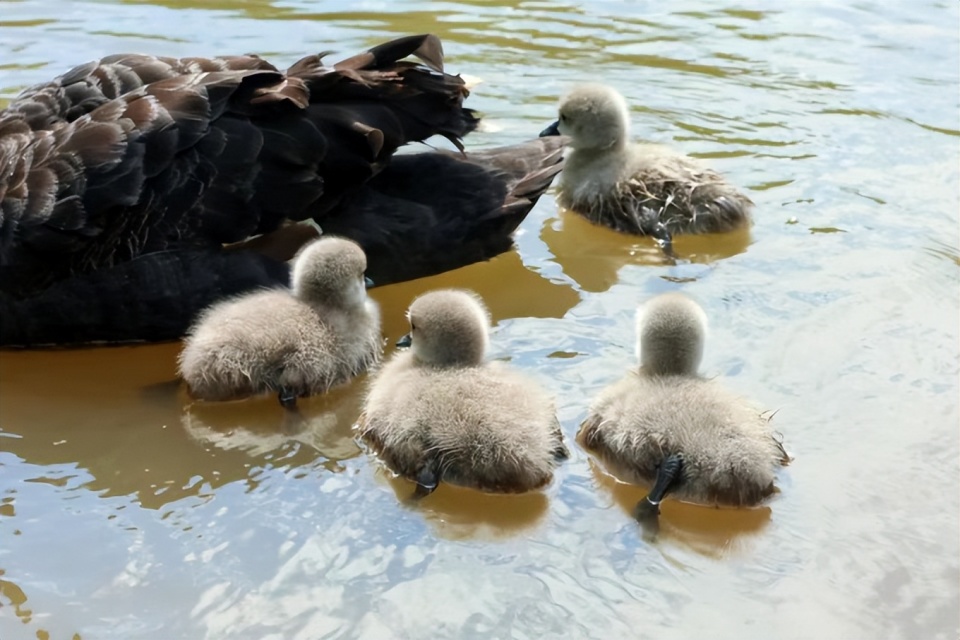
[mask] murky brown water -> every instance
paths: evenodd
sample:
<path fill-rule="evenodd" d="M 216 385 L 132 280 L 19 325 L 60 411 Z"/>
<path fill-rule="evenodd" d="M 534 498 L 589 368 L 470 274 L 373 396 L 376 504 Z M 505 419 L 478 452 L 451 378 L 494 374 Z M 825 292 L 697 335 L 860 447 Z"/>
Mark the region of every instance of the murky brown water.
<path fill-rule="evenodd" d="M 618 86 L 633 103 L 636 134 L 709 158 L 757 201 L 756 224 L 749 234 L 679 240 L 682 264 L 666 266 L 651 245 L 590 227 L 544 198 L 522 227 L 518 253 L 428 280 L 376 290 L 391 339 L 404 332 L 403 310 L 414 294 L 441 285 L 473 286 L 488 300 L 497 321 L 493 353 L 531 371 L 557 394 L 563 428 L 571 440 L 591 396 L 632 362 L 632 310 L 652 293 L 680 289 L 698 298 L 713 319 L 706 368 L 778 413 L 775 422 L 796 460 L 781 476 L 782 493 L 766 508 L 753 511 L 712 510 L 668 502 L 659 541 L 646 543 L 626 514 L 642 491 L 613 483 L 577 448 L 547 493 L 500 499 L 444 486 L 415 510 L 399 504 L 411 487 L 388 478 L 355 445 L 350 432 L 363 382 L 306 404 L 309 428 L 289 434 L 274 399 L 216 406 L 193 406 L 172 380 L 177 345 L 40 353 L 3 352 L 0 361 L 0 638 L 345 638 L 350 637 L 957 638 L 960 597 L 960 472 L 958 468 L 958 325 L 960 157 L 957 2 L 865 2 L 846 7 L 829 0 L 766 4 L 567 2 L 235 2 L 170 0 L 153 2 L 0 1 L 0 98 L 106 53 L 132 50 L 171 55 L 259 52 L 286 63 L 315 50 L 353 51 L 400 33 L 431 31 L 443 36 L 450 68 L 484 78 L 469 101 L 488 115 L 488 127 L 468 140 L 474 148 L 532 137 L 552 118 L 555 99 L 572 81 L 599 78 Z"/>

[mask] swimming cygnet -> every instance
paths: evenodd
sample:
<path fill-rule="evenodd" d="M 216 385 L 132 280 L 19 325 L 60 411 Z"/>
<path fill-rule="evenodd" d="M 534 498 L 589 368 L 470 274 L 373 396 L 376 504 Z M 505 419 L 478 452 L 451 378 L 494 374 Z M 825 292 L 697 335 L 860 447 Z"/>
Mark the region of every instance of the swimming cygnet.
<path fill-rule="evenodd" d="M 658 505 L 668 491 L 682 499 L 705 504 L 754 507 L 773 492 L 776 469 L 790 460 L 781 444 L 774 436 L 764 415 L 752 405 L 724 389 L 718 382 L 699 376 L 698 371 L 702 356 L 707 325 L 705 313 L 699 305 L 679 292 L 657 296 L 641 307 L 637 315 L 639 368 L 600 393 L 576 437 L 580 445 L 594 454 L 620 479 L 634 483 L 654 485 L 648 496 L 638 504 L 637 519 L 658 513 Z"/>
<path fill-rule="evenodd" d="M 597 223 L 619 231 L 654 236 L 670 252 L 672 234 L 724 232 L 749 224 L 752 202 L 717 173 L 695 159 L 658 145 L 630 142 L 629 111 L 625 100 L 614 88 L 600 84 L 587 84 L 576 87 L 559 102 L 559 120 L 543 131 L 540 136 L 561 134 L 570 137 L 570 150 L 560 181 L 559 204 Z"/>
<path fill-rule="evenodd" d="M 501 362 L 485 360 L 490 317 L 483 303 L 472 292 L 451 289 L 429 292 L 414 300 L 408 311 L 411 333 L 397 344 L 413 348 L 398 353 L 384 365 L 372 383 L 358 426 L 359 434 L 394 472 L 418 483 L 415 496 L 422 497 L 434 490 L 440 481 L 498 493 L 518 493 L 542 487 L 551 481 L 555 467 L 568 456 L 551 397 L 535 382 Z"/>
<path fill-rule="evenodd" d="M 180 372 L 194 397 L 206 400 L 224 400 L 271 392 L 278 393 L 281 404 L 288 408 L 295 408 L 297 397 L 320 393 L 347 381 L 378 361 L 382 353 L 379 309 L 366 293 L 366 258 L 361 248 L 350 240 L 332 237 L 324 237 L 304 247 L 295 259 L 292 274 L 292 289 L 268 289 L 217 303 L 202 312 L 189 332 L 179 359 Z"/>

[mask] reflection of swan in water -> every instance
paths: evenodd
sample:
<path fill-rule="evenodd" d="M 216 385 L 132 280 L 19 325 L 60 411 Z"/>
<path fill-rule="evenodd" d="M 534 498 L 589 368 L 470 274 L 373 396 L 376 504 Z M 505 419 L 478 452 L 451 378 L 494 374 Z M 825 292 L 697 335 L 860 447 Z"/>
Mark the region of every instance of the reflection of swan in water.
<path fill-rule="evenodd" d="M 565 273 L 585 291 L 602 293 L 618 282 L 620 269 L 625 265 L 668 266 L 672 263 L 653 238 L 627 235 L 593 224 L 572 212 L 562 210 L 557 218 L 548 219 L 541 229 L 541 238 Z M 703 267 L 681 264 L 688 261 L 694 265 L 705 265 L 745 252 L 751 241 L 749 228 L 743 228 L 723 234 L 683 235 L 673 239 L 673 251 L 682 262 L 669 277 L 694 278 L 702 271 Z"/>
<path fill-rule="evenodd" d="M 439 536 L 450 539 L 497 539 L 516 535 L 537 525 L 549 509 L 549 497 L 542 491 L 534 491 L 522 494 L 491 494 L 443 483 L 427 497 L 417 501 L 408 500 L 414 491 L 415 483 L 395 476 L 380 465 L 376 470 L 376 475 L 385 479 L 400 501 L 419 511 Z"/>
<path fill-rule="evenodd" d="M 659 519 L 659 530 L 645 530 L 648 536 L 678 543 L 704 555 L 718 558 L 730 555 L 748 547 L 750 539 L 763 531 L 770 521 L 772 510 L 767 506 L 756 508 L 713 508 L 672 500 L 662 503 Z M 596 483 L 612 497 L 614 503 L 632 519 L 637 503 L 646 496 L 651 488 L 621 482 L 604 471 L 592 458 L 589 462 Z"/>
<path fill-rule="evenodd" d="M 371 289 L 368 294 L 379 303 L 382 313 L 382 331 L 390 340 L 388 345 L 410 330 L 403 312 L 414 298 L 428 291 L 452 287 L 472 290 L 487 302 L 492 322 L 496 324 L 500 320 L 520 317 L 535 318 L 561 318 L 580 302 L 580 297 L 571 285 L 552 281 L 539 273 L 526 267 L 516 251 L 510 251 L 491 260 L 427 278 Z"/>
<path fill-rule="evenodd" d="M 225 450 L 239 450 L 252 457 L 280 461 L 287 466 L 299 466 L 310 463 L 320 455 L 334 462 L 332 470 L 342 470 L 335 462 L 355 457 L 362 452 L 353 439 L 351 428 L 358 413 L 362 392 L 362 384 L 351 384 L 320 396 L 301 400 L 299 404 L 300 411 L 296 417 L 280 409 L 272 398 L 261 398 L 221 403 L 194 402 L 186 407 L 181 419 L 182 425 L 191 438 L 205 446 Z"/>

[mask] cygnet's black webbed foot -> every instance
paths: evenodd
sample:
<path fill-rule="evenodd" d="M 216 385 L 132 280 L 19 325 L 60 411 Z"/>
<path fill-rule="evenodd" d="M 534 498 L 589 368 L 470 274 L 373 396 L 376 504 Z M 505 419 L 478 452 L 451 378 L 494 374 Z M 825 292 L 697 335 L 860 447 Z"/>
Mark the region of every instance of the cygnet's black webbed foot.
<path fill-rule="evenodd" d="M 659 468 L 654 486 L 647 496 L 640 501 L 635 508 L 634 513 L 635 518 L 642 523 L 651 519 L 655 519 L 659 514 L 659 505 L 668 492 L 680 479 L 683 466 L 683 455 L 678 453 L 670 455 L 664 459 Z"/>
<path fill-rule="evenodd" d="M 428 458 L 421 468 L 417 476 L 416 483 L 416 488 L 412 497 L 414 501 L 419 500 L 431 494 L 438 487 L 440 480 L 440 475 L 437 463 L 434 458 Z"/>
<path fill-rule="evenodd" d="M 282 406 L 289 411 L 295 411 L 297 408 L 297 400 L 298 394 L 292 389 L 288 387 L 281 387 L 278 394 L 278 398 L 281 405 Z"/>
<path fill-rule="evenodd" d="M 672 234 L 665 224 L 661 222 L 658 222 L 649 229 L 649 235 L 655 239 L 666 257 L 676 261 L 678 257 L 674 251 L 672 240 Z"/>
<path fill-rule="evenodd" d="M 673 261 L 677 260 L 677 256 L 674 250 L 672 232 L 662 218 L 673 200 L 671 195 L 666 203 L 658 207 L 648 203 L 641 203 L 638 210 L 633 212 L 633 222 L 635 226 L 635 232 L 651 237 L 655 240 L 666 257 Z"/>

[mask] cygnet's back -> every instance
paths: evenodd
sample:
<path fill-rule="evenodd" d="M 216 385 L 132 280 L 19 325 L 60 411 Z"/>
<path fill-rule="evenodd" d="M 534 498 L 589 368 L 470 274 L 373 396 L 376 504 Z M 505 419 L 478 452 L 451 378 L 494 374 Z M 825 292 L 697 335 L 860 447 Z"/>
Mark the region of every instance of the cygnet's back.
<path fill-rule="evenodd" d="M 670 492 L 694 502 L 740 506 L 757 504 L 774 491 L 775 470 L 787 461 L 786 453 L 771 432 L 768 421 L 754 406 L 723 388 L 718 382 L 698 376 L 706 329 L 706 316 L 698 304 L 680 294 L 670 293 L 652 299 L 638 311 L 638 343 L 640 367 L 601 392 L 577 436 L 579 443 L 597 455 L 620 479 L 640 484 L 653 483 L 663 462 L 674 454 L 682 459 L 682 472 Z"/>
<path fill-rule="evenodd" d="M 600 84 L 585 84 L 576 87 L 561 99 L 556 132 L 570 136 L 570 151 L 561 177 L 558 201 L 562 206 L 582 215 L 593 222 L 621 231 L 660 237 L 665 234 L 723 232 L 749 224 L 751 201 L 720 175 L 697 160 L 659 145 L 630 142 L 629 108 L 622 95 L 611 87 Z"/>
<path fill-rule="evenodd" d="M 440 480 L 493 492 L 521 492 L 541 487 L 551 480 L 555 466 L 567 456 L 551 398 L 538 384 L 502 363 L 485 361 L 489 320 L 485 307 L 473 293 L 456 290 L 438 290 L 417 298 L 409 309 L 412 349 L 399 353 L 383 366 L 370 388 L 359 426 L 361 436 L 394 472 L 418 482 L 427 493 Z"/>
<path fill-rule="evenodd" d="M 257 292 L 215 304 L 200 315 L 188 335 L 180 360 L 181 374 L 195 397 L 208 400 L 222 400 L 269 392 L 281 393 L 281 400 L 323 392 L 362 372 L 379 359 L 382 350 L 378 307 L 366 296 L 364 274 L 366 259 L 359 246 L 346 239 L 324 237 L 305 247 L 295 259 L 292 277 L 292 291 L 275 289 Z"/>

